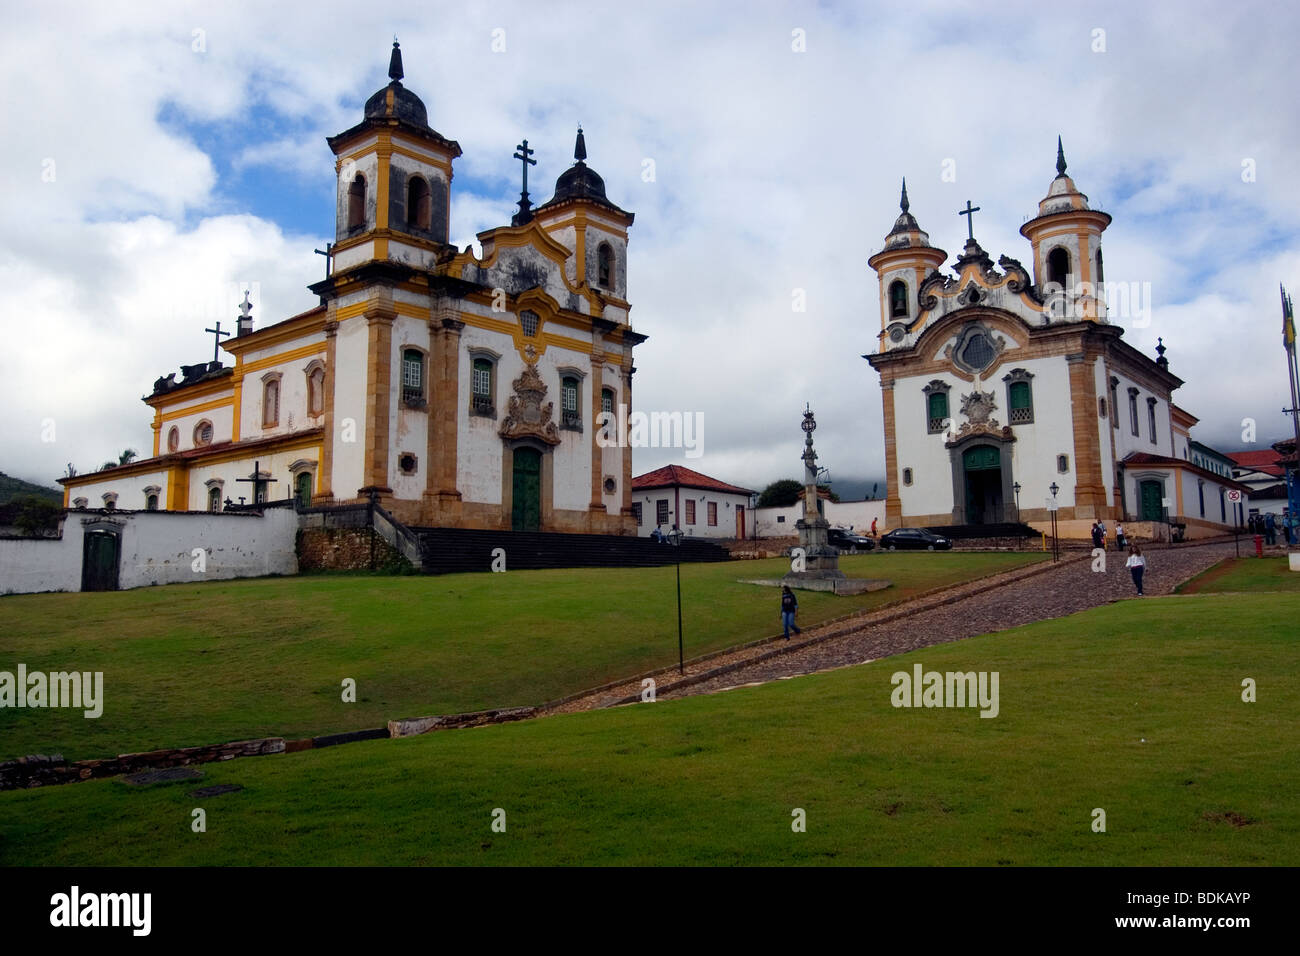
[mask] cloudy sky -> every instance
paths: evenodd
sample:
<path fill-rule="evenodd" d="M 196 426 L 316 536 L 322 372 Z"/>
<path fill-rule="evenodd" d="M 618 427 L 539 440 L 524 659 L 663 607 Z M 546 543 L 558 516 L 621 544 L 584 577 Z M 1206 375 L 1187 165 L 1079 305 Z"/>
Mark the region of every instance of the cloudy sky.
<path fill-rule="evenodd" d="M 530 184 L 539 203 L 568 164 L 578 123 L 613 202 L 635 212 L 628 269 L 633 326 L 651 338 L 637 350 L 636 406 L 704 414 L 704 457 L 688 461 L 672 450 L 639 449 L 637 473 L 674 460 L 751 488 L 798 473 L 803 403 L 816 409 L 820 457 L 836 480 L 884 478 L 879 378 L 863 359 L 879 333 L 876 278 L 866 264 L 896 217 L 900 177 L 907 175 L 912 213 L 952 259 L 965 239 L 964 201 L 977 203 L 976 236 L 991 254 L 1030 259 L 1019 230 L 1052 180 L 1058 132 L 1077 186 L 1115 219 L 1106 235 L 1106 279 L 1150 290 L 1150 323 L 1124 322 L 1126 339 L 1149 354 L 1163 335 L 1172 370 L 1187 381 L 1175 399 L 1202 420 L 1193 436 L 1229 451 L 1241 447 L 1242 419 L 1253 418 L 1265 444 L 1289 433 L 1277 283 L 1300 290 L 1296 35 L 1300 10 L 1287 4 L 1155 2 L 1077 5 L 942 3 L 419 3 L 397 11 L 334 3 L 11 3 L 0 43 L 4 133 L 0 249 L 0 471 L 49 484 L 71 463 L 84 473 L 128 447 L 151 451 L 150 410 L 140 402 L 157 376 L 212 357 L 211 321 L 233 328 L 240 288 L 254 283 L 259 327 L 311 307 L 324 262 L 311 251 L 333 236 L 333 159 L 324 138 L 358 122 L 364 98 L 384 84 L 391 38 L 401 38 L 408 86 L 426 101 L 432 127 L 463 146 L 452 188 L 452 239 L 463 248 L 479 231 L 507 223 L 519 191 L 514 146 L 525 136 L 537 151 Z M 793 310 L 794 290 L 805 290 L 806 312 Z"/>

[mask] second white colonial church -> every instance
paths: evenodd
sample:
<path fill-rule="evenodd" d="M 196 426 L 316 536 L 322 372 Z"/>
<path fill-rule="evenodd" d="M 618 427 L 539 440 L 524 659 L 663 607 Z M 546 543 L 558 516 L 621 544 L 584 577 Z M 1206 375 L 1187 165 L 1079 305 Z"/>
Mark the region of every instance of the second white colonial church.
<path fill-rule="evenodd" d="M 1108 322 L 1104 283 L 1102 237 L 1112 217 L 1091 207 L 1070 177 L 1058 142 L 1057 172 L 1034 217 L 1020 229 L 1030 245 L 1032 275 L 1018 260 L 1002 256 L 996 265 L 971 235 L 948 275 L 939 271 L 947 259 L 912 217 L 904 185 L 900 217 L 869 264 L 879 276 L 881 320 L 878 351 L 866 357 L 881 376 L 888 489 L 886 515 L 888 527 L 1045 521 L 1053 484 L 1059 519 L 1085 526 L 1097 519 L 1157 523 L 1170 518 L 1186 524 L 1191 534 L 1209 533 L 1240 518 L 1225 493 L 1236 484 L 1189 461 L 1189 430 L 1198 420 L 1170 400 L 1183 381 L 1170 372 L 1161 347 L 1155 361 L 1125 342 L 1121 328 Z"/>

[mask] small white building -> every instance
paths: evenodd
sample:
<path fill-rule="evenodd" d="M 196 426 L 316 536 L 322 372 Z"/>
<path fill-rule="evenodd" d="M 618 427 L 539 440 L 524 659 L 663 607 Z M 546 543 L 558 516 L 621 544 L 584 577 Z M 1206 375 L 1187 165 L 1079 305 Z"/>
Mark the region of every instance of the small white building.
<path fill-rule="evenodd" d="M 678 465 L 668 465 L 632 479 L 632 513 L 638 535 L 649 536 L 657 526 L 665 534 L 677 525 L 686 536 L 746 539 L 753 531 L 747 520 L 756 491 L 730 484 Z"/>
<path fill-rule="evenodd" d="M 871 499 L 856 501 L 834 501 L 823 495 L 820 506 L 823 516 L 833 528 L 840 528 L 864 535 L 870 535 L 874 519 L 877 535 L 887 532 L 884 499 Z M 802 493 L 798 501 L 789 506 L 760 508 L 755 511 L 755 521 L 758 537 L 774 537 L 791 536 L 797 534 L 796 523 L 803 515 L 803 498 Z"/>

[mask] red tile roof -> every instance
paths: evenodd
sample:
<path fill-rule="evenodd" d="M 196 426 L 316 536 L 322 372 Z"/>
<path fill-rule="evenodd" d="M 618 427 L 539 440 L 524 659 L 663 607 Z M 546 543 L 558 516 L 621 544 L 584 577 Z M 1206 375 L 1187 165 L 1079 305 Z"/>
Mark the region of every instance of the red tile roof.
<path fill-rule="evenodd" d="M 1265 473 L 1273 476 L 1280 477 L 1284 474 L 1282 467 L 1277 464 L 1280 456 L 1276 450 L 1268 449 L 1266 450 L 1256 450 L 1226 453 L 1227 457 L 1240 466 Z"/>
<path fill-rule="evenodd" d="M 677 486 L 689 487 L 743 495 L 754 494 L 752 490 L 729 484 L 681 466 L 668 465 L 632 479 L 632 490 Z"/>
<path fill-rule="evenodd" d="M 1255 493 L 1250 487 L 1191 463 L 1185 460 L 1142 452 L 1131 452 L 1119 463 L 1125 467 L 1141 465 L 1160 467 L 1178 468 L 1212 480 L 1227 488 L 1234 488 L 1248 495 Z"/>

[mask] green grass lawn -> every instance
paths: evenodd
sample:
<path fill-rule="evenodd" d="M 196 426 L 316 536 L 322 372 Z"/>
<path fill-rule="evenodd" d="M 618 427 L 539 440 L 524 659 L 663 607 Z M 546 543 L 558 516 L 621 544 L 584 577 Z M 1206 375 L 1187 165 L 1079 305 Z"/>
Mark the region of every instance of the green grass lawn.
<path fill-rule="evenodd" d="M 1245 592 L 1281 592 L 1300 593 L 1300 572 L 1290 571 L 1287 557 L 1269 557 L 1263 558 L 1244 557 L 1226 559 L 1176 589 L 1182 594 Z"/>
<path fill-rule="evenodd" d="M 677 627 L 674 568 L 646 569 L 593 569 L 396 577 L 336 576 L 261 579 L 101 593 L 23 595 L 0 598 L 0 670 L 103 672 L 105 704 L 102 718 L 86 720 L 78 710 L 0 708 L 0 759 L 58 751 L 71 760 L 264 736 L 304 737 L 382 726 L 390 719 L 540 703 L 677 661 Z M 737 582 L 740 577 L 775 577 L 789 567 L 785 560 L 683 565 L 681 585 L 688 657 L 778 633 L 778 591 Z M 1042 560 L 1040 553 L 895 554 L 844 557 L 842 566 L 850 576 L 889 578 L 897 586 L 852 598 L 809 592 L 801 595 L 800 623 L 813 624 L 934 588 Z M 357 703 L 342 703 L 341 681 L 357 681 Z"/>
<path fill-rule="evenodd" d="M 112 780 L 0 794 L 0 863 L 9 865 L 603 864 L 1300 865 L 1300 803 L 1294 780 L 1300 761 L 1300 678 L 1293 625 L 1300 596 L 1221 595 L 1132 601 L 856 667 L 719 694 L 484 728 L 205 765 L 205 780 L 134 789 Z M 918 661 L 928 670 L 998 671 L 1000 716 L 983 720 L 974 709 L 896 709 L 890 705 L 890 675 Z M 241 792 L 196 799 L 188 791 L 216 783 L 240 783 Z M 1248 676 L 1258 684 L 1258 703 L 1241 702 L 1241 681 Z M 807 811 L 807 833 L 791 832 L 793 809 Z M 207 813 L 207 833 L 190 831 L 195 806 Z M 506 811 L 506 833 L 489 829 L 495 807 Z M 1106 812 L 1106 833 L 1091 830 L 1095 807 Z"/>

